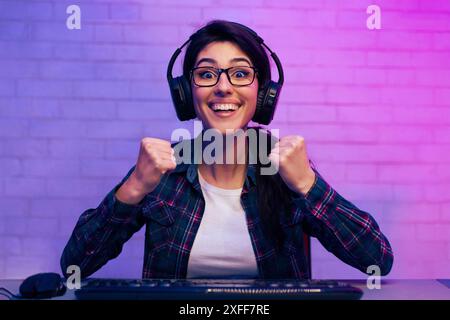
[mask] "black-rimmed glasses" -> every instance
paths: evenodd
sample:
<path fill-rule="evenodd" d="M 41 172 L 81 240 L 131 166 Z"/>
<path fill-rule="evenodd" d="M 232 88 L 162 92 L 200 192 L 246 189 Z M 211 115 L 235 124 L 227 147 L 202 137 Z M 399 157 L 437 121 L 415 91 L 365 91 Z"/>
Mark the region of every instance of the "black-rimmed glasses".
<path fill-rule="evenodd" d="M 211 67 L 199 67 L 191 69 L 191 79 L 193 80 L 194 84 L 200 87 L 208 87 L 215 86 L 218 82 L 222 73 L 225 72 L 230 83 L 235 86 L 247 86 L 253 83 L 257 71 L 256 68 L 248 66 L 235 66 L 225 69 Z"/>

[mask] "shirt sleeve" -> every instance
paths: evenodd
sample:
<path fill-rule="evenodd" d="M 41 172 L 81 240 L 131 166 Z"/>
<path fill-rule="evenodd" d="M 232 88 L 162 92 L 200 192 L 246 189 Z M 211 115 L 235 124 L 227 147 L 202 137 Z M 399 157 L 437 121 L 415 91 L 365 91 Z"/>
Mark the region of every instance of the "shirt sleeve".
<path fill-rule="evenodd" d="M 361 210 L 337 193 L 313 167 L 316 174 L 315 182 L 309 192 L 305 196 L 296 193 L 292 195 L 294 206 L 294 215 L 302 216 L 303 226 L 306 232 L 311 236 L 316 237 L 325 248 L 346 263 L 366 273 L 369 266 L 374 265 L 379 267 L 382 275 L 388 274 L 393 264 L 393 253 L 387 238 L 382 234 L 378 225 L 370 214 Z"/>
<path fill-rule="evenodd" d="M 123 244 L 130 239 L 133 234 L 141 229 L 144 223 L 142 216 L 142 204 L 145 198 L 138 205 L 129 205 L 118 200 L 115 195 L 116 192 L 132 173 L 134 169 L 134 166 L 122 181 L 109 192 L 96 209 L 89 209 L 82 213 L 62 254 L 60 262 L 63 275 L 67 276 L 67 267 L 71 265 L 75 265 L 79 267 L 81 271 L 81 277 L 84 278 L 89 276 L 99 269 L 110 260 L 118 256 L 122 250 Z"/>

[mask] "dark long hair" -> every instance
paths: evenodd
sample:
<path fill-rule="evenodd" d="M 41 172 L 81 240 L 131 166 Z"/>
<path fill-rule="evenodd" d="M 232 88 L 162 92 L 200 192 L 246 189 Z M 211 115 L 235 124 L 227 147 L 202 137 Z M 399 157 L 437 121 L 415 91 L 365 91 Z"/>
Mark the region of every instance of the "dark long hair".
<path fill-rule="evenodd" d="M 194 67 L 198 54 L 204 47 L 213 42 L 217 42 L 228 41 L 235 44 L 245 53 L 250 57 L 251 61 L 258 71 L 257 76 L 259 85 L 259 89 L 265 86 L 271 79 L 271 75 L 269 59 L 267 53 L 251 33 L 240 25 L 221 20 L 213 20 L 195 34 L 187 47 L 183 64 L 183 74 L 188 80 L 190 75 L 190 70 Z M 259 214 L 265 234 L 273 243 L 277 249 L 280 249 L 284 241 L 283 234 L 280 223 L 281 214 L 288 213 L 290 202 L 288 195 L 288 191 L 279 174 L 271 175 L 261 175 L 261 163 L 258 155 L 256 182 Z M 258 131 L 263 129 L 260 127 L 255 127 Z M 270 152 L 270 149 L 265 148 Z M 257 135 L 259 138 L 259 131 Z"/>
<path fill-rule="evenodd" d="M 277 251 L 280 251 L 284 242 L 284 235 L 281 227 L 280 220 L 283 214 L 285 215 L 285 221 L 290 213 L 291 206 L 290 191 L 278 173 L 271 175 L 263 175 L 261 172 L 263 166 L 260 161 L 260 157 L 267 158 L 271 150 L 270 146 L 271 136 L 270 132 L 266 131 L 260 127 L 252 127 L 258 131 L 257 135 L 258 139 L 257 145 L 258 151 L 257 169 L 256 180 L 258 199 L 258 207 L 263 226 L 264 231 L 273 242 Z M 268 135 L 267 142 L 267 147 L 263 150 L 259 150 L 260 146 L 259 139 L 261 138 L 260 131 Z M 262 154 L 262 152 L 267 152 L 267 154 Z"/>

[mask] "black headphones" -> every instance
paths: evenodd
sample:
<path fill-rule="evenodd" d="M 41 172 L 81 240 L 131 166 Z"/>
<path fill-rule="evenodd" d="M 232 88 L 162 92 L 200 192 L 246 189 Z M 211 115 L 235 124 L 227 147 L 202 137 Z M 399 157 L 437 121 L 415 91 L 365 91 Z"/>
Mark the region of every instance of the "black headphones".
<path fill-rule="evenodd" d="M 279 77 L 278 82 L 271 81 L 264 87 L 258 90 L 256 110 L 252 121 L 265 125 L 267 125 L 272 121 L 275 111 L 278 99 L 284 80 L 284 76 L 281 63 L 276 54 L 265 44 L 263 39 L 256 34 L 253 30 L 239 23 L 231 22 L 245 29 L 257 40 L 259 44 L 266 48 L 270 53 L 277 67 Z M 172 100 L 174 104 L 177 116 L 180 121 L 192 120 L 196 117 L 190 85 L 190 79 L 186 79 L 184 75 L 174 78 L 172 75 L 172 70 L 176 59 L 181 52 L 182 48 L 186 46 L 198 32 L 204 30 L 202 28 L 192 35 L 189 38 L 182 46 L 175 51 L 170 60 L 167 70 L 167 78 L 171 94 Z"/>

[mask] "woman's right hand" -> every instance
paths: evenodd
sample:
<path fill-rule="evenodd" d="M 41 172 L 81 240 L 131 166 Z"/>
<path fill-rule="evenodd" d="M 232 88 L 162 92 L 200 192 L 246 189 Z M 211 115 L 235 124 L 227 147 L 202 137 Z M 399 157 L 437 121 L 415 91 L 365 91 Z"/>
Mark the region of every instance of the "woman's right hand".
<path fill-rule="evenodd" d="M 161 139 L 145 137 L 141 140 L 139 153 L 135 169 L 117 192 L 116 197 L 122 202 L 134 204 L 140 202 L 145 195 L 153 191 L 158 185 L 163 175 L 168 172 L 176 168 L 176 163 L 174 155 L 174 151 L 169 142 Z"/>

